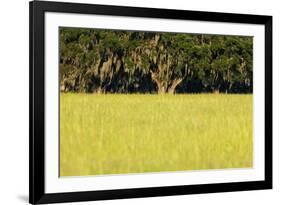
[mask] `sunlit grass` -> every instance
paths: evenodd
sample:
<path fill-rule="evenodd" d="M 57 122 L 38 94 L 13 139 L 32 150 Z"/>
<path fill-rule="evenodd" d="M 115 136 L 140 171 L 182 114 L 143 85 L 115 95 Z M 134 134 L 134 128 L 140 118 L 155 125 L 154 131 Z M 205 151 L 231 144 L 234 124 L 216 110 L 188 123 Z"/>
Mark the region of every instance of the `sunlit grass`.
<path fill-rule="evenodd" d="M 193 94 L 179 95 L 131 95 L 109 94 L 104 95 L 88 94 L 61 94 L 60 101 L 60 176 L 78 176 L 89 175 L 172 171 L 252 167 L 253 138 L 252 121 L 252 95 Z"/>

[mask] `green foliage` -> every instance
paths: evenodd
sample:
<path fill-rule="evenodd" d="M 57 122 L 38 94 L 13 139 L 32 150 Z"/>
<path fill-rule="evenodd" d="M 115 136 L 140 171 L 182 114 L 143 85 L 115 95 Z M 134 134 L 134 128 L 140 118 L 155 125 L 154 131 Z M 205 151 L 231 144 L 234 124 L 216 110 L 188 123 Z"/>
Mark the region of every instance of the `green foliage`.
<path fill-rule="evenodd" d="M 252 92 L 253 80 L 252 73 L 253 55 L 252 51 L 253 47 L 253 41 L 252 37 L 235 36 L 225 36 L 200 34 L 167 33 L 145 32 L 139 32 L 70 28 L 60 28 L 60 76 L 61 90 L 67 92 L 119 92 L 123 93 L 140 92 L 178 92 L 182 93 L 191 92 L 232 92 L 239 93 Z"/>

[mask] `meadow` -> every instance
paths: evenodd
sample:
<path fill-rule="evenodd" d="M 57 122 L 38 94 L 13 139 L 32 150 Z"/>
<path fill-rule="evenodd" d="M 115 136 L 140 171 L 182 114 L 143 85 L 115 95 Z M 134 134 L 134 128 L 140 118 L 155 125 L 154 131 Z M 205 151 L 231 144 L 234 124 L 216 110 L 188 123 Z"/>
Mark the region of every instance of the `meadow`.
<path fill-rule="evenodd" d="M 253 97 L 250 93 L 246 95 L 240 94 L 186 94 L 180 95 L 118 94 L 81 94 L 61 93 L 60 98 L 60 176 L 76 176 L 132 173 L 182 171 L 187 170 L 200 170 L 234 168 L 245 168 L 252 167 L 253 161 L 253 123 L 252 119 L 253 111 Z"/>

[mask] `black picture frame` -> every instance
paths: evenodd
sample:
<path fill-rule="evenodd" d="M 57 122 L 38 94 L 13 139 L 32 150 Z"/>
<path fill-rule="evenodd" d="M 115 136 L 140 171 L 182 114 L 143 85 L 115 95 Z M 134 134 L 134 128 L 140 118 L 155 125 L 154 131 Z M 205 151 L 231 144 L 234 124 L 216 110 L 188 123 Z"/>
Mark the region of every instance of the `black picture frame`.
<path fill-rule="evenodd" d="M 29 72 L 30 82 L 29 88 L 30 96 L 29 120 L 30 126 L 29 130 L 30 134 L 29 152 L 30 152 L 29 162 L 29 203 L 34 204 L 99 200 L 147 197 L 176 195 L 238 191 L 268 189 L 272 188 L 272 16 L 238 14 L 207 12 L 177 10 L 115 6 L 54 2 L 32 1 L 29 5 L 30 18 L 29 21 L 30 28 L 29 32 L 30 54 L 30 74 Z M 265 95 L 265 134 L 265 180 L 261 181 L 255 181 L 228 183 L 204 184 L 175 186 L 111 190 L 101 191 L 86 191 L 66 193 L 45 193 L 45 144 L 44 140 L 45 136 L 45 112 L 44 47 L 45 32 L 44 25 L 44 16 L 45 12 L 77 13 L 82 14 L 95 14 L 117 16 L 148 17 L 153 18 L 192 20 L 215 22 L 258 24 L 265 26 Z"/>

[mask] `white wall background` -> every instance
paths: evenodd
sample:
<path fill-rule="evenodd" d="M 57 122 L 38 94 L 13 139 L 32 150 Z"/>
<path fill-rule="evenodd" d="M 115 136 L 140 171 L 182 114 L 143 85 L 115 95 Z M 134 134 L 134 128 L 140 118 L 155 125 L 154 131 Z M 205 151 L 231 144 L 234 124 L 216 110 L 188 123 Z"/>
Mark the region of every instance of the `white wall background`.
<path fill-rule="evenodd" d="M 26 204 L 28 199 L 28 120 L 28 54 L 29 39 L 28 26 L 28 0 L 5 0 L 0 3 L 0 71 L 0 153 L 0 204 Z M 156 0 L 152 1 L 146 0 L 72 0 L 72 2 L 81 2 L 101 4 L 134 6 L 209 11 L 243 13 L 273 15 L 273 73 L 274 114 L 273 118 L 274 136 L 274 190 L 208 194 L 165 197 L 92 202 L 78 203 L 81 204 L 113 205 L 146 204 L 193 204 L 198 205 L 202 204 L 229 205 L 234 205 L 248 203 L 257 205 L 262 204 L 279 204 L 281 200 L 280 160 L 281 156 L 280 132 L 281 125 L 279 125 L 281 117 L 281 80 L 278 81 L 281 76 L 281 59 L 280 61 L 281 49 L 280 39 L 281 33 L 281 7 L 278 0 L 255 0 L 253 1 L 247 0 Z"/>

